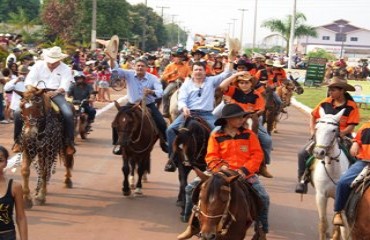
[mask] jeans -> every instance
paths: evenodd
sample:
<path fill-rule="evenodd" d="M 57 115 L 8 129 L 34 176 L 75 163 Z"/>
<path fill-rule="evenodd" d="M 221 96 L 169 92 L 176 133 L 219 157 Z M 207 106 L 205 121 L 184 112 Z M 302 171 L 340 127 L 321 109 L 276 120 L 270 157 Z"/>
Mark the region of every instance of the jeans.
<path fill-rule="evenodd" d="M 269 229 L 268 218 L 269 207 L 270 203 L 270 199 L 268 194 L 263 186 L 259 180 L 260 179 L 256 176 L 253 176 L 246 180 L 252 184 L 253 189 L 257 191 L 260 198 L 261 198 L 263 205 L 263 209 L 262 209 L 260 214 L 258 217 L 258 222 L 262 224 L 262 230 L 266 233 L 268 233 Z"/>
<path fill-rule="evenodd" d="M 339 180 L 338 184 L 337 184 L 334 208 L 334 212 L 338 212 L 344 209 L 346 203 L 351 191 L 350 185 L 357 176 L 363 169 L 368 163 L 360 160 L 354 163 L 350 168 L 343 173 Z"/>
<path fill-rule="evenodd" d="M 162 100 L 163 98 L 163 113 L 165 114 L 169 114 L 170 102 L 170 97 L 175 89 L 178 85 L 179 84 L 175 81 L 169 83 L 168 84 L 165 89 L 163 93 Z"/>
<path fill-rule="evenodd" d="M 16 240 L 16 231 L 14 230 L 12 231 L 7 232 L 3 233 L 0 233 L 0 240 Z"/>
<path fill-rule="evenodd" d="M 96 111 L 93 107 L 89 106 L 86 106 L 85 108 L 85 112 L 86 112 L 88 116 L 88 120 L 91 121 L 93 121 L 94 120 L 96 115 Z"/>
<path fill-rule="evenodd" d="M 166 133 L 167 125 L 162 115 L 156 106 L 156 105 L 154 102 L 149 104 L 146 106 L 150 109 L 151 115 L 161 135 L 163 136 L 164 140 L 166 140 Z"/>
<path fill-rule="evenodd" d="M 184 124 L 185 120 L 183 113 L 181 113 L 167 129 L 166 131 L 168 144 L 168 153 L 170 158 L 173 151 L 172 146 L 172 145 L 176 135 L 173 129 L 177 129 L 182 125 Z M 216 119 L 210 111 L 199 111 L 195 110 L 190 113 L 195 114 L 200 117 L 207 122 L 211 129 L 214 129 L 215 127 L 214 123 Z"/>
<path fill-rule="evenodd" d="M 192 212 L 193 204 L 192 200 L 192 196 L 194 189 L 198 186 L 201 181 L 202 180 L 198 177 L 195 177 L 194 180 L 185 187 L 185 200 L 186 198 L 184 213 L 184 217 L 186 218 L 190 216 Z"/>
<path fill-rule="evenodd" d="M 262 120 L 263 122 L 263 118 L 261 117 L 259 118 L 258 133 L 258 138 L 260 142 L 261 147 L 264 153 L 264 161 L 266 164 L 270 164 L 271 162 L 272 141 L 271 137 L 268 133 L 266 129 L 263 125 Z"/>
<path fill-rule="evenodd" d="M 70 105 L 66 100 L 64 95 L 58 95 L 54 97 L 53 96 L 52 100 L 59 108 L 61 113 L 63 117 L 64 130 L 66 134 L 66 143 L 69 144 L 73 144 L 74 140 L 74 118 L 72 110 Z"/>
<path fill-rule="evenodd" d="M 277 109 L 281 109 L 279 108 L 281 107 L 283 103 L 281 99 L 277 94 L 275 91 L 274 91 L 272 95 L 273 95 L 273 98 L 275 102 L 277 105 Z"/>
<path fill-rule="evenodd" d="M 4 120 L 4 94 L 2 93 L 0 93 L 0 121 L 3 120 Z"/>

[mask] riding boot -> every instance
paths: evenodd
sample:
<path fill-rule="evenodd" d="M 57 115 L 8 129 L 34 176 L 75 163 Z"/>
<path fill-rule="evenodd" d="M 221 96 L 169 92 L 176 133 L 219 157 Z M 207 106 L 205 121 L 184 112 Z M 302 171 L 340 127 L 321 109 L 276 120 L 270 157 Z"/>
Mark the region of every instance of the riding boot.
<path fill-rule="evenodd" d="M 304 174 L 298 177 L 298 184 L 296 186 L 295 192 L 301 194 L 307 194 L 308 189 L 308 185 L 307 187 L 308 182 L 304 180 Z"/>
<path fill-rule="evenodd" d="M 344 226 L 344 223 L 340 212 L 336 212 L 333 218 L 333 225 Z"/>
<path fill-rule="evenodd" d="M 257 228 L 259 229 L 255 229 L 255 233 L 252 238 L 252 240 L 264 240 L 268 239 L 266 237 L 266 232 L 264 232 L 262 228 Z"/>
<path fill-rule="evenodd" d="M 262 163 L 259 170 L 259 175 L 267 178 L 273 178 L 273 175 L 270 173 L 269 172 L 267 168 L 267 165 L 264 163 Z"/>
<path fill-rule="evenodd" d="M 163 135 L 160 133 L 159 134 L 160 146 L 162 150 L 164 153 L 168 153 L 168 144 L 165 139 Z"/>
<path fill-rule="evenodd" d="M 185 231 L 179 235 L 177 237 L 178 240 L 182 240 L 189 239 L 194 235 L 199 233 L 200 231 L 200 227 L 198 218 L 196 217 L 194 212 L 193 212 L 190 217 L 189 220 L 188 225 Z"/>

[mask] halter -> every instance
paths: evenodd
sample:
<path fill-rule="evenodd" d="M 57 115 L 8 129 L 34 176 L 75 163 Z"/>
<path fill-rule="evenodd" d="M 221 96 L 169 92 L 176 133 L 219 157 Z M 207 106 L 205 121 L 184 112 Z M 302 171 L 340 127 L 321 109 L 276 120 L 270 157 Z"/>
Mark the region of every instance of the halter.
<path fill-rule="evenodd" d="M 201 201 L 199 199 L 198 204 L 198 205 L 193 207 L 193 212 L 198 215 L 200 214 L 205 217 L 211 219 L 215 219 L 220 218 L 220 220 L 218 224 L 217 225 L 217 232 L 221 234 L 222 236 L 226 234 L 228 232 L 229 228 L 233 221 L 236 222 L 236 218 L 233 213 L 232 214 L 230 210 L 231 196 L 231 190 L 230 183 L 226 186 L 221 186 L 221 190 L 228 191 L 228 200 L 225 208 L 223 213 L 218 215 L 210 215 L 200 210 L 201 205 Z M 216 173 L 223 176 L 225 176 L 225 174 L 221 172 Z M 230 216 L 232 220 L 226 221 L 228 216 Z"/>

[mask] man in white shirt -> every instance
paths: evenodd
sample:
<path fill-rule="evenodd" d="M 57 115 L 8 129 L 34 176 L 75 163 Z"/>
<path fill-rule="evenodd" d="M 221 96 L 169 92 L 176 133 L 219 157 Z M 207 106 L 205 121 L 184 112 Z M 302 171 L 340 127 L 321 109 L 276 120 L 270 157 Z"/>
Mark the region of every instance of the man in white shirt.
<path fill-rule="evenodd" d="M 65 133 L 66 133 L 67 154 L 71 155 L 75 152 L 74 143 L 74 121 L 72 109 L 64 97 L 65 93 L 69 88 L 73 78 L 71 69 L 64 63 L 60 61 L 69 55 L 62 53 L 61 48 L 56 46 L 45 50 L 44 50 L 42 55 L 44 60 L 39 61 L 34 64 L 26 78 L 24 84 L 27 90 L 31 87 L 43 88 L 47 89 L 47 93 L 55 104 L 57 104 L 63 117 Z M 13 148 L 13 151 L 20 150 L 19 146 L 17 142 Z"/>

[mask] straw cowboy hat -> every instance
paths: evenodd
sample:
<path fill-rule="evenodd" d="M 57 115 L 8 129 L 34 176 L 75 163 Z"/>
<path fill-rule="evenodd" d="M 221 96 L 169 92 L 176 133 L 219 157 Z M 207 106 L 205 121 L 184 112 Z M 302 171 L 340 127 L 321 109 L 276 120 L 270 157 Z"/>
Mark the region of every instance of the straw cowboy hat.
<path fill-rule="evenodd" d="M 273 67 L 278 68 L 282 68 L 285 66 L 281 64 L 280 61 L 274 61 L 273 63 Z"/>
<path fill-rule="evenodd" d="M 243 110 L 238 104 L 226 104 L 223 108 L 222 110 L 221 117 L 216 120 L 214 124 L 217 126 L 221 126 L 225 124 L 226 123 L 226 119 L 236 117 L 244 116 L 242 117 L 244 117 L 249 114 Z"/>
<path fill-rule="evenodd" d="M 69 56 L 66 54 L 62 53 L 61 48 L 57 46 L 54 47 L 46 49 L 44 49 L 42 55 L 44 60 L 48 63 L 54 63 L 60 61 Z"/>
<path fill-rule="evenodd" d="M 344 89 L 346 91 L 356 91 L 355 87 L 351 86 L 353 85 L 348 84 L 346 80 L 341 79 L 337 77 L 335 77 L 331 79 L 329 83 L 328 87 L 336 87 Z"/>
<path fill-rule="evenodd" d="M 105 52 L 111 57 L 115 59 L 116 58 L 119 51 L 118 52 L 119 44 L 119 39 L 117 35 L 113 35 L 110 40 L 108 40 L 96 39 L 96 42 L 105 46 Z"/>
<path fill-rule="evenodd" d="M 273 66 L 274 64 L 273 60 L 269 59 L 266 59 L 265 64 L 265 65 L 269 66 Z"/>

